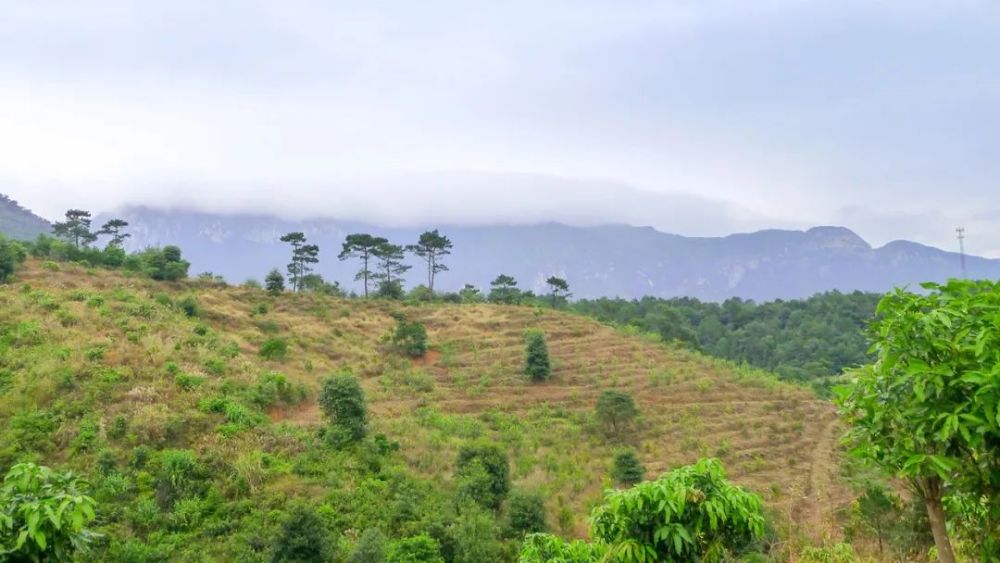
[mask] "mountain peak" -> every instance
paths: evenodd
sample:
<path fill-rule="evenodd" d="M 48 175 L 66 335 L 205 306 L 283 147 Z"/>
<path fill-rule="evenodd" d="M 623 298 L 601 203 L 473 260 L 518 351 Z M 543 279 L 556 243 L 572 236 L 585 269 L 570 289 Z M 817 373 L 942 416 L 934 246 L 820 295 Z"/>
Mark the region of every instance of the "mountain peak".
<path fill-rule="evenodd" d="M 805 233 L 808 241 L 816 248 L 867 251 L 873 250 L 871 245 L 853 231 L 845 227 L 837 226 L 819 226 L 808 229 Z"/>

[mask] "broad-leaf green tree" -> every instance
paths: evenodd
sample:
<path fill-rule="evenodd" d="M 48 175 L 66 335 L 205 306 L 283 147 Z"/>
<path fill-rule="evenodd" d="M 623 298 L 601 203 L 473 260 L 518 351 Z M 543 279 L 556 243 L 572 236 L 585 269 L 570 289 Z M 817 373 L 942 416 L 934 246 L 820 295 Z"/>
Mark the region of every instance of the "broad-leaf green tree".
<path fill-rule="evenodd" d="M 626 393 L 614 390 L 607 390 L 600 395 L 596 404 L 596 415 L 599 421 L 610 426 L 612 431 L 616 434 L 625 426 L 631 422 L 638 416 L 639 412 L 632 397 Z"/>
<path fill-rule="evenodd" d="M 841 410 L 850 427 L 848 436 L 857 454 L 906 479 L 924 500 L 940 561 L 951 563 L 955 558 L 946 523 L 950 517 L 959 528 L 973 531 L 967 540 L 977 546 L 983 559 L 1000 557 L 1000 369 L 1000 282 L 952 280 L 946 284 L 923 283 L 924 295 L 898 290 L 883 297 L 877 308 L 878 317 L 869 328 L 876 359 L 874 363 L 854 371 L 851 383 L 837 390 Z M 971 501 L 963 511 L 945 515 L 945 497 Z"/>
<path fill-rule="evenodd" d="M 355 280 L 363 280 L 364 290 L 364 296 L 368 298 L 369 292 L 369 283 L 372 277 L 372 271 L 370 265 L 371 260 L 375 257 L 376 250 L 382 245 L 388 243 L 388 240 L 384 238 L 362 233 L 351 234 L 346 237 L 342 250 L 338 257 L 341 260 L 346 260 L 352 258 L 357 258 L 361 260 L 362 267 L 355 276 Z"/>
<path fill-rule="evenodd" d="M 452 242 L 447 237 L 442 235 L 436 230 L 421 233 L 417 245 L 408 245 L 406 249 L 423 259 L 427 263 L 428 287 L 433 293 L 436 274 L 449 269 L 441 260 L 445 256 L 449 255 L 453 246 Z"/>
<path fill-rule="evenodd" d="M 529 536 L 522 547 L 521 561 L 528 563 L 559 561 L 574 563 L 613 561 L 617 563 L 640 563 L 704 561 L 719 561 L 733 558 L 746 550 L 763 535 L 765 523 L 761 498 L 730 483 L 720 462 L 714 459 L 702 459 L 692 465 L 675 469 L 652 481 L 646 481 L 626 490 L 608 490 L 602 503 L 591 512 L 591 545 L 580 542 L 567 543 L 551 536 L 541 535 Z"/>
<path fill-rule="evenodd" d="M 70 472 L 59 472 L 31 463 L 22 463 L 13 466 L 6 474 L 0 494 L 0 561 L 48 561 L 67 562 L 75 560 L 75 555 L 86 548 L 97 536 L 85 527 L 95 518 L 95 501 L 86 494 L 86 483 Z"/>

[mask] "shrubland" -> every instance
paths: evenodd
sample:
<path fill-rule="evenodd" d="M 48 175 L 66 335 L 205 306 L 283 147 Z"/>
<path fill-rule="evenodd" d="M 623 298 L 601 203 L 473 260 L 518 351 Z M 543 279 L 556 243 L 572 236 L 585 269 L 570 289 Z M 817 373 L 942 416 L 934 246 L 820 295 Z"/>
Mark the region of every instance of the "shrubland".
<path fill-rule="evenodd" d="M 837 560 L 853 557 L 924 558 L 928 552 L 927 521 L 920 521 L 919 502 L 874 469 L 843 461 L 838 444 L 841 428 L 832 405 L 806 389 L 747 366 L 705 356 L 647 326 L 602 324 L 565 311 L 565 300 L 534 298 L 500 275 L 487 297 L 476 291 L 442 297 L 415 291 L 409 299 L 344 299 L 338 291 L 309 290 L 307 260 L 297 267 L 296 293 L 282 292 L 270 275 L 267 291 L 255 283 L 233 288 L 212 278 L 187 280 L 180 252 L 167 247 L 129 255 L 116 264 L 114 245 L 99 251 L 43 239 L 20 248 L 31 257 L 0 291 L 0 470 L 44 466 L 81 473 L 79 485 L 96 504 L 93 521 L 85 522 L 86 560 L 421 561 L 551 560 L 588 561 L 611 554 L 618 561 L 731 558 Z M 980 519 L 952 518 L 963 551 L 979 545 L 974 522 L 995 522 L 982 493 L 992 481 L 963 475 L 943 497 L 946 510 Z M 666 514 L 643 510 L 653 498 L 675 503 Z M 974 430 L 990 437 L 992 418 Z M 346 258 L 364 256 L 345 247 Z"/>

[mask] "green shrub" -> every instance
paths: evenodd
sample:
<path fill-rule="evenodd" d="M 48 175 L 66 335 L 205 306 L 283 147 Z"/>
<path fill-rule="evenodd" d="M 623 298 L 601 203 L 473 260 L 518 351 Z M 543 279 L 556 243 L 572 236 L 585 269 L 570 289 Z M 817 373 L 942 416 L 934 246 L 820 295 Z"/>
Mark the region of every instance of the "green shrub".
<path fill-rule="evenodd" d="M 367 430 L 367 408 L 364 393 L 355 377 L 347 371 L 328 377 L 325 381 L 318 401 L 330 424 L 328 431 L 335 444 L 360 441 L 365 435 Z"/>
<path fill-rule="evenodd" d="M 205 381 L 204 377 L 183 373 L 178 373 L 174 379 L 175 385 L 185 391 L 190 391 L 202 385 Z"/>
<path fill-rule="evenodd" d="M 177 302 L 177 307 L 188 317 L 192 318 L 200 316 L 200 308 L 196 298 L 192 295 L 186 295 Z"/>
<path fill-rule="evenodd" d="M 322 521 L 313 509 L 300 505 L 294 507 L 285 522 L 273 546 L 270 562 L 275 563 L 309 563 L 333 561 L 333 554 L 329 533 L 324 526 Z"/>
<path fill-rule="evenodd" d="M 347 563 L 384 563 L 386 560 L 386 549 L 387 539 L 384 533 L 378 528 L 369 528 L 362 533 L 354 550 L 347 560 Z"/>
<path fill-rule="evenodd" d="M 538 330 L 530 330 L 525 332 L 525 342 L 526 346 L 524 372 L 532 381 L 543 381 L 549 378 L 551 374 L 551 366 L 547 347 L 544 334 Z"/>
<path fill-rule="evenodd" d="M 268 360 L 278 361 L 282 360 L 286 357 L 288 350 L 288 344 L 286 340 L 279 338 L 269 338 L 260 346 L 260 356 Z"/>
<path fill-rule="evenodd" d="M 520 538 L 527 534 L 545 532 L 547 528 L 544 498 L 540 493 L 518 490 L 514 490 L 510 495 L 505 506 L 507 530 L 516 537 Z"/>
<path fill-rule="evenodd" d="M 122 415 L 117 415 L 109 426 L 106 432 L 108 439 L 117 440 L 124 437 L 128 428 L 128 420 Z"/>
<path fill-rule="evenodd" d="M 433 538 L 427 535 L 419 535 L 395 541 L 390 544 L 386 553 L 385 563 L 444 563 L 438 542 Z"/>
<path fill-rule="evenodd" d="M 0 283 L 7 282 L 25 260 L 27 256 L 24 247 L 18 243 L 0 235 Z"/>
<path fill-rule="evenodd" d="M 464 446 L 460 449 L 456 464 L 455 475 L 463 493 L 481 506 L 495 510 L 499 508 L 511 487 L 508 457 L 499 445 L 483 443 Z"/>
<path fill-rule="evenodd" d="M 632 486 L 642 481 L 645 475 L 645 471 L 640 461 L 633 450 L 626 449 L 619 452 L 615 458 L 612 473 L 614 480 L 618 483 L 624 486 Z"/>
<path fill-rule="evenodd" d="M 204 469 L 199 462 L 194 452 L 190 450 L 165 450 L 160 453 L 159 460 L 160 470 L 157 475 L 155 484 L 157 501 L 162 508 L 170 509 L 177 500 L 191 495 L 200 493 L 203 488 L 202 481 L 205 476 Z"/>
<path fill-rule="evenodd" d="M 426 353 L 427 345 L 427 334 L 425 326 L 418 322 L 409 322 L 404 320 L 400 320 L 393 336 L 392 340 L 397 349 L 404 354 L 413 358 L 421 357 Z"/>

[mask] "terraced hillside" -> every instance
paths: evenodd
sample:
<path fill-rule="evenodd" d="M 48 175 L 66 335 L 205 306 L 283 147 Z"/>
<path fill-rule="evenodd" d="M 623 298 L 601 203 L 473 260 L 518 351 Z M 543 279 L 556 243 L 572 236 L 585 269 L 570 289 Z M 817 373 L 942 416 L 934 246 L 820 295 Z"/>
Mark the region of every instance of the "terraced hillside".
<path fill-rule="evenodd" d="M 217 484 L 222 496 L 276 508 L 290 497 L 377 495 L 344 468 L 310 471 L 301 467 L 317 462 L 313 428 L 323 423 L 316 399 L 322 376 L 347 367 L 360 377 L 368 397 L 372 430 L 400 444 L 397 464 L 432 488 L 449 489 L 457 449 L 468 441 L 489 436 L 509 452 L 514 485 L 544 492 L 551 527 L 566 535 L 585 535 L 587 511 L 611 483 L 608 476 L 613 454 L 625 443 L 636 448 L 650 476 L 707 455 L 722 459 L 734 480 L 762 494 L 779 523 L 788 523 L 791 538 L 803 533 L 818 540 L 834 531 L 834 513 L 850 496 L 840 482 L 834 408 L 804 390 L 778 382 L 769 376 L 616 330 L 581 317 L 544 309 L 482 305 L 406 305 L 384 301 L 340 300 L 318 295 L 269 296 L 259 289 L 231 288 L 206 283 L 164 284 L 73 266 L 28 262 L 15 283 L 0 287 L 0 467 L 28 457 L 93 473 L 97 464 L 128 465 L 136 447 L 188 448 L 242 485 Z M 612 388 L 634 396 L 642 414 L 637 423 L 617 436 L 597 423 L 592 412 L 599 393 Z M 390 350 L 385 338 L 395 325 L 394 312 L 427 325 L 431 349 L 421 360 L 408 360 Z M 554 365 L 550 381 L 530 384 L 522 374 L 523 332 L 530 327 L 544 330 Z M 146 536 L 127 508 L 143 497 L 144 486 L 138 477 L 134 486 L 109 502 L 124 505 L 121 516 L 104 521 L 104 532 L 141 540 Z M 274 373 L 284 374 L 292 390 L 221 413 L 205 406 L 211 397 L 251 396 Z M 259 352 L 263 342 L 277 337 L 289 342 L 286 358 L 266 361 Z M 218 541 L 204 553 L 231 556 L 237 548 Z M 186 295 L 194 297 L 198 311 L 192 318 L 184 313 Z M 337 454 L 323 454 L 322 463 L 335 463 Z"/>

